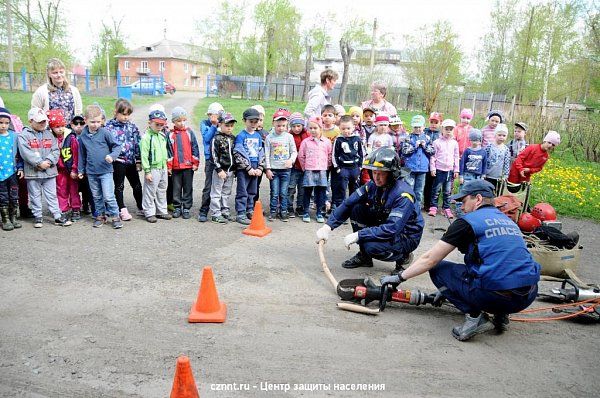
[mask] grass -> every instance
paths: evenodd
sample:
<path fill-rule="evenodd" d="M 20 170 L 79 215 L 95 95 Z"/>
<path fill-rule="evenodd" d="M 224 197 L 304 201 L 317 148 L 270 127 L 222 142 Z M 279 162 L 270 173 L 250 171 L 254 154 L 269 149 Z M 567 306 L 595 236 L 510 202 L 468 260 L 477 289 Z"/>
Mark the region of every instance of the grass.
<path fill-rule="evenodd" d="M 0 95 L 5 103 L 5 107 L 11 111 L 11 113 L 18 115 L 26 126 L 27 123 L 27 114 L 31 106 L 31 100 L 33 93 L 29 92 L 18 91 L 0 90 Z M 82 92 L 83 107 L 97 102 L 107 113 L 110 117 L 114 108 L 114 104 L 118 97 L 103 97 L 89 96 Z M 132 100 L 133 106 L 156 102 L 158 98 L 149 96 L 136 96 L 134 95 Z"/>

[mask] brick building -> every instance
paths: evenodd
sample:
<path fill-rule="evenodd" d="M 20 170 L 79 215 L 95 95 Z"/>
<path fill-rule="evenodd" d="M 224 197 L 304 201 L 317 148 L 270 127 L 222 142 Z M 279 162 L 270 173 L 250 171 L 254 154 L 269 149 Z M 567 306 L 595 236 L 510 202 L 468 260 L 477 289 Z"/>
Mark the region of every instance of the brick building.
<path fill-rule="evenodd" d="M 130 84 L 144 76 L 158 76 L 162 74 L 165 81 L 174 85 L 177 90 L 192 91 L 206 91 L 206 75 L 215 73 L 212 63 L 208 57 L 202 55 L 199 47 L 166 39 L 159 42 L 134 49 L 127 54 L 118 56 L 118 68 L 121 74 L 123 84 Z"/>

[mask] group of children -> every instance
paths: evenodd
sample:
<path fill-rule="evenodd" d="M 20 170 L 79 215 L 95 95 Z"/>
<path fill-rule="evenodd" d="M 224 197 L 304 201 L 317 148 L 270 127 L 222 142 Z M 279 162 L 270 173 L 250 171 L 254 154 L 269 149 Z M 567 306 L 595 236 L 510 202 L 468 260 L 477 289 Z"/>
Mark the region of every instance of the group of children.
<path fill-rule="evenodd" d="M 279 219 L 285 222 L 294 217 L 310 222 L 310 209 L 314 207 L 316 221 L 322 223 L 328 214 L 369 177 L 362 169 L 363 158 L 373 150 L 382 147 L 391 147 L 396 150 L 404 166 L 411 170 L 409 181 L 416 193 L 416 207 L 436 216 L 441 195 L 443 215 L 451 219 L 450 198 L 454 179 L 459 178 L 460 183 L 483 177 L 499 187 L 506 179 L 510 185 L 527 182 L 532 174 L 539 171 L 548 158 L 548 151 L 561 141 L 558 133 L 550 131 L 540 145 L 527 145 L 525 137 L 528 127 L 524 122 L 515 123 L 514 138 L 506 145 L 508 130 L 501 112 L 492 110 L 487 116 L 488 124 L 481 131 L 469 125 L 474 115 L 470 109 L 461 110 L 459 124 L 435 112 L 430 115 L 427 128 L 425 118 L 418 114 L 411 119 L 411 133 L 407 132 L 399 116 L 378 113 L 372 108 L 351 107 L 346 113 L 341 106 L 325 105 L 320 116 L 305 120 L 301 114 L 279 108 L 272 116 L 272 128 L 268 131 L 263 128 L 265 113 L 263 106 L 257 105 L 243 111 L 241 131 L 234 135 L 237 120 L 218 103 L 209 105 L 206 119 L 201 124 L 204 157 L 205 183 L 198 220 L 224 224 L 233 220 L 245 225 L 250 224 L 263 174 L 270 181 L 269 221 Z M 10 112 L 0 108 L 0 158 L 6 159 L 0 170 L 0 207 L 3 229 L 10 230 L 21 226 L 18 220 L 18 179 L 25 177 L 35 228 L 43 226 L 41 198 L 44 197 L 57 225 L 67 226 L 81 218 L 80 210 L 90 208 L 94 218 L 93 227 L 100 227 L 109 219 L 116 230 L 133 217 L 125 206 L 123 196 L 125 178 L 131 186 L 139 215 L 154 224 L 158 219 L 191 218 L 194 173 L 200 166 L 200 150 L 195 134 L 187 125 L 187 112 L 181 107 L 174 108 L 171 117 L 173 127 L 169 130 L 164 109 L 161 105 L 152 106 L 148 118 L 148 126 L 143 134 L 129 119 L 134 107 L 126 100 L 120 99 L 115 103 L 114 118 L 107 121 L 103 110 L 97 105 L 87 106 L 84 115 L 75 116 L 68 124 L 60 108 L 46 112 L 36 107 L 28 112 L 29 126 L 18 133 L 10 130 Z M 235 219 L 229 207 L 235 177 Z M 143 185 L 138 175 L 143 170 Z"/>

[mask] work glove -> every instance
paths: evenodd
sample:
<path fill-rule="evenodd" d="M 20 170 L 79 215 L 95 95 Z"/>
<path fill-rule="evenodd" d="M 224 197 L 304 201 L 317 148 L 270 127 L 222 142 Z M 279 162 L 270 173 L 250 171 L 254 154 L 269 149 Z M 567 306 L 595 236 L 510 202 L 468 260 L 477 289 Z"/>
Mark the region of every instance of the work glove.
<path fill-rule="evenodd" d="M 354 233 L 346 235 L 344 238 L 344 243 L 347 249 L 350 250 L 350 246 L 353 244 L 357 243 L 359 238 L 358 233 L 359 232 L 354 232 Z"/>
<path fill-rule="evenodd" d="M 382 286 L 388 285 L 395 289 L 399 286 L 400 283 L 406 281 L 400 276 L 400 272 L 399 274 L 387 276 L 383 276 L 380 278 L 380 282 Z"/>
<path fill-rule="evenodd" d="M 320 228 L 318 229 L 316 233 L 317 237 L 317 243 L 322 240 L 326 243 L 329 238 L 329 233 L 331 232 L 331 228 L 327 223 Z"/>

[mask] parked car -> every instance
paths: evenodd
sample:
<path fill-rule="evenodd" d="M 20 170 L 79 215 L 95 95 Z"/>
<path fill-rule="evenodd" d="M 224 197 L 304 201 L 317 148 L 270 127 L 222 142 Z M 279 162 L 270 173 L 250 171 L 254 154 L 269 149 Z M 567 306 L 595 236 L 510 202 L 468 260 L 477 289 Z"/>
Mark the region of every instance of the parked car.
<path fill-rule="evenodd" d="M 176 87 L 171 84 L 167 82 L 163 81 L 162 88 L 159 80 L 149 79 L 134 81 L 130 86 L 132 89 L 132 93 L 136 94 L 147 95 L 156 95 L 168 93 L 173 95 L 176 91 Z"/>
<path fill-rule="evenodd" d="M 176 90 L 175 86 L 167 82 L 164 82 L 164 87 L 166 92 L 170 94 L 174 94 L 176 91 Z"/>

